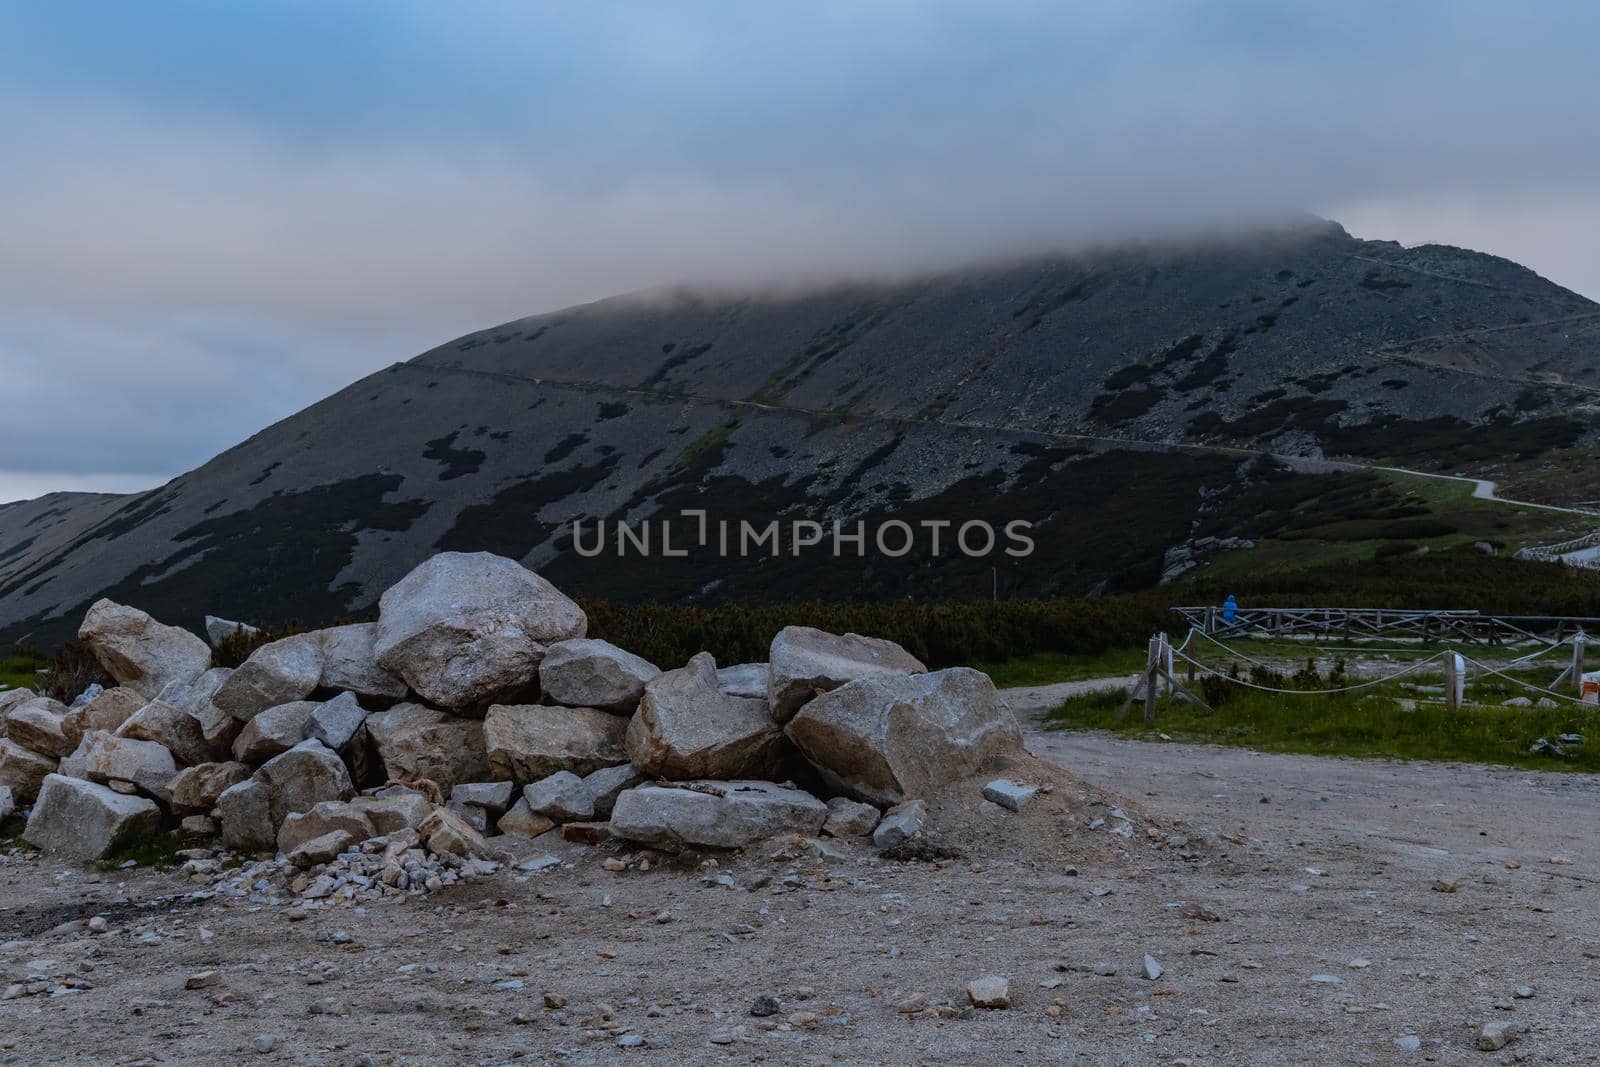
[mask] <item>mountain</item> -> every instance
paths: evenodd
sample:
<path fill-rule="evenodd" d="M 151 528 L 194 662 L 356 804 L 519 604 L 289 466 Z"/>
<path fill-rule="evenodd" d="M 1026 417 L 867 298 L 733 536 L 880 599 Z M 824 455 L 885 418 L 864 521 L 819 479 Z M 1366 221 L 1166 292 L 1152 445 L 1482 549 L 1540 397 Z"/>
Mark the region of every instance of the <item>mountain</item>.
<path fill-rule="evenodd" d="M 60 640 L 92 599 L 105 594 L 191 626 L 205 613 L 309 622 L 370 611 L 380 591 L 438 549 L 486 549 L 524 560 L 576 595 L 630 599 L 1051 595 L 1148 586 L 1160 577 L 1170 549 L 1204 538 L 1276 536 L 1314 507 L 1400 520 L 1417 511 L 1388 483 L 1330 460 L 1469 470 L 1488 463 L 1591 455 L 1600 385 L 1600 306 L 1503 259 L 1461 249 L 1361 240 L 1320 221 L 1216 241 L 1132 246 L 994 264 L 889 283 L 841 284 L 788 293 L 671 291 L 620 297 L 494 326 L 388 367 L 281 421 L 162 487 L 132 496 L 57 494 L 0 507 L 0 639 Z M 571 520 L 664 518 L 701 509 L 714 536 L 719 519 L 864 523 L 953 521 L 1032 522 L 1030 557 L 911 554 L 784 553 L 584 556 L 573 550 Z M 1289 463 L 1253 459 L 1246 450 L 1268 450 Z"/>

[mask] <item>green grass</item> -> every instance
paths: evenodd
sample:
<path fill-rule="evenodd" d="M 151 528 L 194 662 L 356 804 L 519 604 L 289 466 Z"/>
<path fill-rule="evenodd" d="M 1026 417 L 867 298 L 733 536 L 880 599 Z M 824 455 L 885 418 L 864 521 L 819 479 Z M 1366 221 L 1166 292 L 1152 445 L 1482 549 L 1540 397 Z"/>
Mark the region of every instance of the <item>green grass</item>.
<path fill-rule="evenodd" d="M 1125 647 L 1094 654 L 1077 654 L 1057 652 L 1039 652 L 1000 662 L 974 663 L 975 668 L 989 674 L 998 687 L 1032 686 L 1132 674 L 1146 663 L 1147 651 L 1144 647 Z"/>
<path fill-rule="evenodd" d="M 1120 721 L 1116 715 L 1126 696 L 1121 689 L 1104 690 L 1068 700 L 1051 713 L 1052 726 L 1065 730 L 1099 730 L 1148 740 L 1162 733 L 1176 741 L 1230 745 L 1262 751 L 1338 756 L 1489 763 L 1541 769 L 1600 772 L 1600 714 L 1567 704 L 1559 708 L 1503 707 L 1494 702 L 1516 690 L 1505 683 L 1475 685 L 1469 695 L 1489 702 L 1452 713 L 1443 704 L 1402 702 L 1405 691 L 1396 686 L 1377 687 L 1382 691 L 1323 696 L 1247 692 L 1234 696 L 1212 712 L 1165 696 L 1158 702 L 1154 728 L 1144 725 L 1141 704 Z M 1561 733 L 1585 734 L 1588 743 L 1566 746 L 1567 756 L 1530 755 L 1528 748 L 1539 737 L 1554 739 Z"/>
<path fill-rule="evenodd" d="M 36 655 L 30 652 L 18 652 L 0 662 L 0 687 L 8 688 L 25 687 L 37 690 L 40 684 L 39 669 L 49 667 L 49 660 L 41 655 Z"/>
<path fill-rule="evenodd" d="M 110 853 L 103 859 L 97 862 L 97 867 L 104 871 L 116 869 L 131 859 L 139 866 L 162 870 L 179 865 L 184 861 L 175 854 L 187 846 L 174 834 L 157 831 L 153 833 L 132 834 L 117 842 Z"/>

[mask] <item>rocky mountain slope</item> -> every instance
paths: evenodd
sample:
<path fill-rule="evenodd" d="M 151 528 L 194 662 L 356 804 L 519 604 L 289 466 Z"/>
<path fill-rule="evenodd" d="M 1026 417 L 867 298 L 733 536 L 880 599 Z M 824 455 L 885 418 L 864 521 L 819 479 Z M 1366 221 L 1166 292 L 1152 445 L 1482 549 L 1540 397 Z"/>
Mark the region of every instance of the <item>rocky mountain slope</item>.
<path fill-rule="evenodd" d="M 1333 458 L 1459 468 L 1506 455 L 1530 457 L 1591 442 L 1600 392 L 1600 306 L 1502 259 L 1456 248 L 1355 240 L 1336 225 L 1319 223 L 1204 244 L 1131 247 L 1000 264 L 891 283 L 842 285 L 791 293 L 665 292 L 607 300 L 485 329 L 383 370 L 270 427 L 164 487 L 132 496 L 57 494 L 0 508 L 0 639 L 58 640 L 100 594 L 195 627 L 204 608 L 314 622 L 371 611 L 379 591 L 438 549 L 486 549 L 522 560 L 579 595 L 635 599 L 1037 595 L 1144 586 L 1159 578 L 1164 551 L 1198 535 L 1247 536 L 1264 508 L 1328 494 L 1369 497 L 1374 514 L 1396 513 L 1382 487 L 1319 471 Z M 708 521 L 865 521 L 1034 522 L 1032 556 L 930 554 L 924 539 L 905 557 L 827 551 L 733 554 L 583 556 L 573 550 L 571 521 L 656 519 L 704 510 Z M 1295 474 L 1248 462 L 1247 448 L 1302 458 Z"/>

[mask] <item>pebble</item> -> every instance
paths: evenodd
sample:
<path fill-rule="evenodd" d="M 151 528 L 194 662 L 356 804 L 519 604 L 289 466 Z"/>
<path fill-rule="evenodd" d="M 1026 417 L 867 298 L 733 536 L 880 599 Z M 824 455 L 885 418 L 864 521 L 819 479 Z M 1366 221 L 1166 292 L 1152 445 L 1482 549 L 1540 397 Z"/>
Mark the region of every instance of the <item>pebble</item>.
<path fill-rule="evenodd" d="M 902 1014 L 917 1014 L 927 1009 L 928 1003 L 926 997 L 920 994 L 913 994 L 900 1000 L 895 1007 L 896 1012 Z"/>
<path fill-rule="evenodd" d="M 1531 999 L 1535 994 L 1535 989 L 1527 985 L 1520 985 L 1515 988 L 1513 992 L 1513 996 L 1518 999 Z"/>
<path fill-rule="evenodd" d="M 621 1048 L 636 1048 L 641 1047 L 645 1044 L 645 1040 L 642 1036 L 635 1034 L 625 1034 L 617 1039 L 616 1045 Z"/>
<path fill-rule="evenodd" d="M 986 976 L 969 982 L 967 988 L 968 999 L 975 1007 L 987 1009 L 1004 1009 L 1010 1007 L 1009 982 L 1007 978 L 1000 976 Z"/>
<path fill-rule="evenodd" d="M 1515 1024 L 1510 1022 L 1491 1022 L 1483 1025 L 1477 1039 L 1477 1047 L 1484 1051 L 1495 1051 L 1503 1048 L 1515 1037 L 1516 1029 Z"/>
<path fill-rule="evenodd" d="M 252 1046 L 257 1053 L 264 1054 L 272 1052 L 276 1046 L 276 1039 L 271 1035 L 263 1034 L 258 1036 L 252 1041 Z"/>
<path fill-rule="evenodd" d="M 777 998 L 770 994 L 761 994 L 755 997 L 750 1009 L 750 1015 L 757 1017 L 765 1017 L 777 1014 L 781 1008 Z"/>
<path fill-rule="evenodd" d="M 1420 1050 L 1421 1044 L 1421 1038 L 1415 1035 L 1405 1035 L 1395 1039 L 1394 1044 L 1403 1051 L 1407 1051 L 1414 1052 Z"/>
<path fill-rule="evenodd" d="M 216 984 L 218 977 L 216 970 L 207 970 L 192 974 L 186 978 L 184 988 L 190 990 L 196 990 L 210 987 Z"/>
<path fill-rule="evenodd" d="M 1146 979 L 1152 981 L 1159 980 L 1164 973 L 1164 968 L 1153 956 L 1146 954 L 1143 959 L 1143 972 Z"/>

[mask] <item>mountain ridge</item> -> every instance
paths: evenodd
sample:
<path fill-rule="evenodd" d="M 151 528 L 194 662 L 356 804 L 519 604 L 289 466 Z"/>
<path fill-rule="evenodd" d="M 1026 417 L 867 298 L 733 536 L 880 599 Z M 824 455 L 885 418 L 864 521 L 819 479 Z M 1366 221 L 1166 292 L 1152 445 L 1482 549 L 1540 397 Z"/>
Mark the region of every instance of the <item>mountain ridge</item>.
<path fill-rule="evenodd" d="M 367 609 L 382 588 L 432 550 L 485 547 L 525 560 L 583 591 L 616 597 L 759 597 L 838 587 L 876 596 L 973 594 L 975 569 L 958 564 L 806 572 L 787 563 L 629 567 L 578 560 L 563 529 L 575 518 L 635 520 L 697 503 L 766 516 L 889 516 L 943 506 L 956 516 L 1019 509 L 1060 527 L 1071 512 L 1082 553 L 1056 553 L 1013 581 L 1012 592 L 1043 595 L 1135 586 L 1160 573 L 1158 546 L 1180 542 L 1209 520 L 1196 512 L 1195 487 L 1238 495 L 1241 462 L 1258 450 L 1294 457 L 1301 471 L 1335 471 L 1331 459 L 1459 466 L 1505 454 L 1535 457 L 1589 445 L 1600 384 L 1600 306 L 1504 259 L 1446 246 L 1360 241 L 1331 222 L 1211 244 L 1148 245 L 1048 256 L 895 282 L 833 285 L 771 296 L 661 291 L 610 298 L 477 330 L 360 379 L 155 490 L 126 497 L 58 494 L 0 507 L 0 638 L 49 635 L 106 589 L 175 619 L 262 602 L 307 620 Z M 1137 520 L 1143 544 L 1131 555 L 1087 527 Z M 1147 500 L 1121 500 L 1114 489 L 1136 477 Z M 313 592 L 284 595 L 292 581 Z"/>

